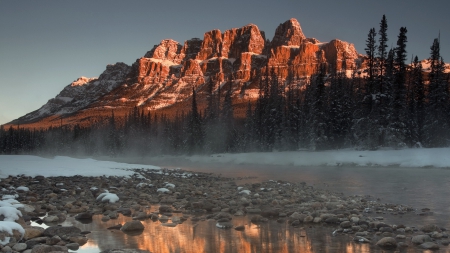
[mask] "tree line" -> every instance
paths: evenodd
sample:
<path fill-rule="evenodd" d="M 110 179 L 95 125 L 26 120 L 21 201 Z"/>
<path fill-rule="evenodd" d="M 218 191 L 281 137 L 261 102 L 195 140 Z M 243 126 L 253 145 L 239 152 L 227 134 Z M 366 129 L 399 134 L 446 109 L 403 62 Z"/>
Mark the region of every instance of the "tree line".
<path fill-rule="evenodd" d="M 407 64 L 407 27 L 400 28 L 395 47 L 388 49 L 387 20 L 383 15 L 378 32 L 373 28 L 369 30 L 366 42 L 365 70 L 353 70 L 350 76 L 347 72 L 346 59 L 342 59 L 342 68 L 338 69 L 331 64 L 318 64 L 316 73 L 305 80 L 289 74 L 286 78 L 281 79 L 274 68 L 266 65 L 265 70 L 258 75 L 259 93 L 256 101 L 248 102 L 245 117 L 235 117 L 232 101 L 234 80 L 230 79 L 215 90 L 216 83 L 210 77 L 205 83 L 207 94 L 206 109 L 199 111 L 196 88 L 192 89 L 191 107 L 188 113 L 180 113 L 171 118 L 146 111 L 138 107 L 132 108 L 125 117 L 115 117 L 113 110 L 107 121 L 86 127 L 76 126 L 72 127 L 66 126 L 54 127 L 44 130 L 34 130 L 17 127 L 8 129 L 0 128 L 0 154 L 36 153 L 98 155 L 138 154 L 143 155 L 176 154 L 298 150 L 303 149 L 316 150 L 350 148 L 374 150 L 386 147 L 395 148 L 418 147 L 447 147 L 450 143 L 450 109 L 449 74 L 445 73 L 445 63 L 440 54 L 440 38 L 433 39 L 429 60 L 429 71 L 425 72 L 417 56 Z"/>

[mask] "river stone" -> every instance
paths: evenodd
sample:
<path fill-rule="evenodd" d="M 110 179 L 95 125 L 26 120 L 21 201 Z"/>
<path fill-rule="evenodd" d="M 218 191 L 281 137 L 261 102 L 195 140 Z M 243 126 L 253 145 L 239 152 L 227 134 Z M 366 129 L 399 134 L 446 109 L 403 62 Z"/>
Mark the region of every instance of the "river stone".
<path fill-rule="evenodd" d="M 395 248 L 397 247 L 397 243 L 395 239 L 396 238 L 389 237 L 385 237 L 381 239 L 375 244 L 378 246 L 384 248 Z"/>
<path fill-rule="evenodd" d="M 12 248 L 12 250 L 20 252 L 26 250 L 27 248 L 27 244 L 25 243 L 16 243 Z"/>
<path fill-rule="evenodd" d="M 238 231 L 242 231 L 245 230 L 245 226 L 243 225 L 238 225 L 240 226 L 236 226 L 234 229 Z"/>
<path fill-rule="evenodd" d="M 310 215 L 308 215 L 304 218 L 303 222 L 305 223 L 309 223 L 313 221 L 314 219 L 314 217 Z"/>
<path fill-rule="evenodd" d="M 423 226 L 420 230 L 424 232 L 425 233 L 429 233 L 434 231 L 441 232 L 441 231 L 438 226 L 430 224 Z"/>
<path fill-rule="evenodd" d="M 32 227 L 28 227 L 24 228 L 25 232 L 24 236 L 24 240 L 27 240 L 38 237 L 42 235 L 45 229 L 41 227 L 33 226 Z"/>
<path fill-rule="evenodd" d="M 343 228 L 350 228 L 352 225 L 353 224 L 349 221 L 344 221 L 340 223 L 340 227 Z"/>
<path fill-rule="evenodd" d="M 170 213 L 172 212 L 172 208 L 169 206 L 165 205 L 161 205 L 159 208 L 159 212 L 162 213 Z"/>
<path fill-rule="evenodd" d="M 48 237 L 52 237 L 56 235 L 60 236 L 62 238 L 67 237 L 67 238 L 74 235 L 78 235 L 82 232 L 81 231 L 79 228 L 72 226 L 65 227 L 61 226 L 51 226 L 44 230 L 43 235 Z"/>
<path fill-rule="evenodd" d="M 81 236 L 73 236 L 69 238 L 69 242 L 70 241 L 74 243 L 76 243 L 82 246 L 83 245 L 87 243 L 88 239 L 87 237 Z"/>
<path fill-rule="evenodd" d="M 221 228 L 227 229 L 228 228 L 232 228 L 233 226 L 234 225 L 230 222 L 218 222 L 217 224 L 216 222 L 216 227 Z"/>
<path fill-rule="evenodd" d="M 3 246 L 5 247 L 1 248 L 1 251 L 7 253 L 13 252 L 12 251 L 12 250 L 10 246 Z"/>
<path fill-rule="evenodd" d="M 69 250 L 77 251 L 78 250 L 80 245 L 77 243 L 69 243 L 65 245 Z"/>
<path fill-rule="evenodd" d="M 372 242 L 368 239 L 364 237 L 360 236 L 355 236 L 353 240 L 356 242 L 365 243 L 370 243 Z"/>
<path fill-rule="evenodd" d="M 121 231 L 125 232 L 136 231 L 143 230 L 144 228 L 143 224 L 139 221 L 137 220 L 133 220 L 125 223 L 120 229 Z"/>
<path fill-rule="evenodd" d="M 54 236 L 46 239 L 46 244 L 49 245 L 54 245 L 60 242 L 61 240 L 62 239 L 58 236 Z"/>
<path fill-rule="evenodd" d="M 437 243 L 431 242 L 426 242 L 422 244 L 420 244 L 420 246 L 422 249 L 437 250 L 439 249 L 439 245 L 435 244 Z"/>
<path fill-rule="evenodd" d="M 141 250 L 135 249 L 108 249 L 110 250 L 106 250 L 99 253 L 148 253 L 148 251 Z"/>
<path fill-rule="evenodd" d="M 412 243 L 417 244 L 422 244 L 426 242 L 431 242 L 431 239 L 429 235 L 417 235 L 413 237 L 412 236 L 412 240 L 411 238 Z"/>
<path fill-rule="evenodd" d="M 44 217 L 43 220 L 46 223 L 51 223 L 58 222 L 59 220 L 59 218 L 55 215 L 49 215 L 51 216 Z"/>
<path fill-rule="evenodd" d="M 385 226 L 387 227 L 380 227 L 379 230 L 381 232 L 387 232 L 392 233 L 393 231 L 392 227 Z"/>
<path fill-rule="evenodd" d="M 37 245 L 33 247 L 31 253 L 41 253 L 58 252 L 68 252 L 68 251 L 67 247 L 57 245 L 53 246 L 45 245 Z"/>
<path fill-rule="evenodd" d="M 301 214 L 297 212 L 292 213 L 289 217 L 289 221 L 292 222 L 296 220 L 300 221 L 302 222 L 306 217 L 306 215 L 305 214 Z"/>
<path fill-rule="evenodd" d="M 337 217 L 329 217 L 325 219 L 325 222 L 331 224 L 335 224 L 340 222 L 339 218 Z"/>
<path fill-rule="evenodd" d="M 179 224 L 177 223 L 161 223 L 161 226 L 170 227 L 175 227 Z"/>
<path fill-rule="evenodd" d="M 87 212 L 83 212 L 78 214 L 75 216 L 75 219 L 80 220 L 91 220 L 93 215 L 91 214 L 93 213 Z"/>

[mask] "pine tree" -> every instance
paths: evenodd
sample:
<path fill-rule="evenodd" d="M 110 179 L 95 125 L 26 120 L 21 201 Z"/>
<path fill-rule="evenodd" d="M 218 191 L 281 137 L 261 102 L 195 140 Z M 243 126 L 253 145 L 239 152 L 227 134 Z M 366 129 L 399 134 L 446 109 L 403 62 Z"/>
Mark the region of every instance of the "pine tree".
<path fill-rule="evenodd" d="M 392 114 L 389 119 L 389 123 L 387 135 L 388 141 L 388 145 L 392 147 L 401 148 L 407 146 L 407 140 L 410 140 L 410 133 L 407 127 L 406 102 L 406 65 L 405 63 L 407 54 L 406 49 L 407 36 L 406 38 L 407 29 L 405 27 L 401 27 L 397 42 L 397 46 L 395 50 L 395 54 L 394 65 L 395 65 L 394 72 L 393 94 L 390 108 L 392 108 Z"/>
<path fill-rule="evenodd" d="M 379 83 L 379 87 L 380 93 L 383 93 L 383 86 L 385 71 L 386 60 L 388 51 L 387 50 L 388 45 L 387 44 L 388 39 L 387 36 L 387 30 L 388 28 L 386 16 L 384 14 L 380 23 L 380 29 L 378 33 L 380 36 L 379 40 L 378 53 L 378 57 Z"/>
<path fill-rule="evenodd" d="M 374 82 L 373 84 L 375 73 L 375 62 L 376 58 L 375 57 L 375 52 L 377 47 L 375 44 L 376 38 L 376 33 L 375 28 L 373 28 L 369 30 L 368 38 L 366 41 L 366 46 L 365 50 L 367 55 L 368 61 L 367 66 L 367 70 L 366 70 L 368 74 L 369 84 L 371 86 L 370 91 L 373 92 L 373 88 Z"/>
<path fill-rule="evenodd" d="M 422 74 L 423 71 L 421 62 L 419 61 L 417 56 L 415 56 L 412 66 L 412 80 L 410 109 L 411 121 L 411 128 L 413 144 L 419 147 L 422 146 L 424 130 L 424 119 L 425 113 L 424 109 L 425 103 L 425 89 Z"/>
<path fill-rule="evenodd" d="M 449 104 L 449 93 L 448 84 L 444 77 L 444 62 L 440 54 L 440 43 L 438 39 L 435 39 L 431 48 L 431 55 L 429 59 L 430 65 L 430 72 L 428 78 L 429 80 L 427 102 L 427 113 L 425 117 L 424 131 L 425 137 L 424 143 L 429 147 L 440 147 L 447 146 L 449 142 L 449 124 L 448 120 L 449 116 L 448 114 Z"/>
<path fill-rule="evenodd" d="M 189 154 L 193 154 L 198 152 L 201 150 L 203 142 L 203 133 L 201 119 L 200 115 L 198 111 L 196 97 L 196 92 L 194 87 L 193 86 L 192 93 L 192 99 L 191 110 L 188 125 L 188 137 L 187 135 L 188 152 Z"/>

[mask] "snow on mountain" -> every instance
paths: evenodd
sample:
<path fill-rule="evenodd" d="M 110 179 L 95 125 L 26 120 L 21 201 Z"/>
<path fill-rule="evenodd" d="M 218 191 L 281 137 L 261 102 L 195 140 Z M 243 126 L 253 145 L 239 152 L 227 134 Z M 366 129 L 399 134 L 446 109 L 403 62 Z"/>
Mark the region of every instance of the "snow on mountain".
<path fill-rule="evenodd" d="M 18 123 L 35 121 L 47 116 L 56 115 L 63 115 L 79 111 L 106 94 L 110 92 L 123 82 L 131 67 L 123 63 L 115 63 L 117 64 L 108 65 L 103 73 L 97 78 L 93 78 L 81 77 L 65 87 L 56 97 L 51 99 L 39 109 L 28 114 L 12 122 Z"/>

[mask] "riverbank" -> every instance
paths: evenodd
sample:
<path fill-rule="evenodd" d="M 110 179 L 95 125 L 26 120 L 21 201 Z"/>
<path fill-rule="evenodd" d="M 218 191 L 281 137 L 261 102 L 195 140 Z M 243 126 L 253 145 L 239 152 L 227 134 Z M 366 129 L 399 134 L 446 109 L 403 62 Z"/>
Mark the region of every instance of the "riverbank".
<path fill-rule="evenodd" d="M 187 224 L 193 227 L 200 221 L 214 222 L 216 230 L 228 230 L 243 234 L 248 227 L 246 223 L 236 224 L 237 217 L 247 217 L 251 223 L 261 226 L 274 221 L 292 228 L 299 228 L 297 236 L 302 236 L 304 229 L 317 228 L 330 228 L 330 237 L 342 238 L 345 234 L 349 244 L 367 244 L 372 252 L 387 248 L 408 249 L 425 248 L 447 250 L 449 241 L 446 229 L 436 224 L 414 227 L 410 225 L 390 222 L 395 217 L 406 217 L 405 221 L 413 221 L 427 215 L 432 215 L 432 210 L 427 209 L 419 210 L 404 205 L 383 203 L 374 197 L 356 195 L 350 196 L 314 187 L 305 183 L 274 180 L 249 183 L 244 183 L 246 178 L 229 178 L 210 173 L 191 172 L 177 169 L 159 169 L 155 168 L 137 169 L 125 169 L 126 176 L 74 176 L 38 177 L 24 176 L 2 178 L 0 182 L 2 193 L 3 202 L 20 211 L 22 215 L 16 219 L 10 218 L 24 229 L 23 235 L 18 231 L 8 236 L 7 229 L 3 229 L 5 236 L 10 238 L 8 243 L 3 244 L 2 248 L 27 247 L 20 252 L 34 252 L 34 247 L 59 247 L 63 250 L 73 249 L 89 242 L 89 232 L 73 228 L 69 231 L 58 231 L 57 225 L 73 218 L 83 223 L 98 222 L 98 216 L 101 222 L 118 221 L 115 227 L 118 232 L 135 236 L 146 232 L 147 221 L 152 220 L 152 226 L 177 227 Z M 35 222 L 47 224 L 49 228 L 45 229 L 34 226 Z M 117 218 L 122 216 L 131 217 L 126 221 Z M 113 250 L 102 246 L 101 251 Z"/>

